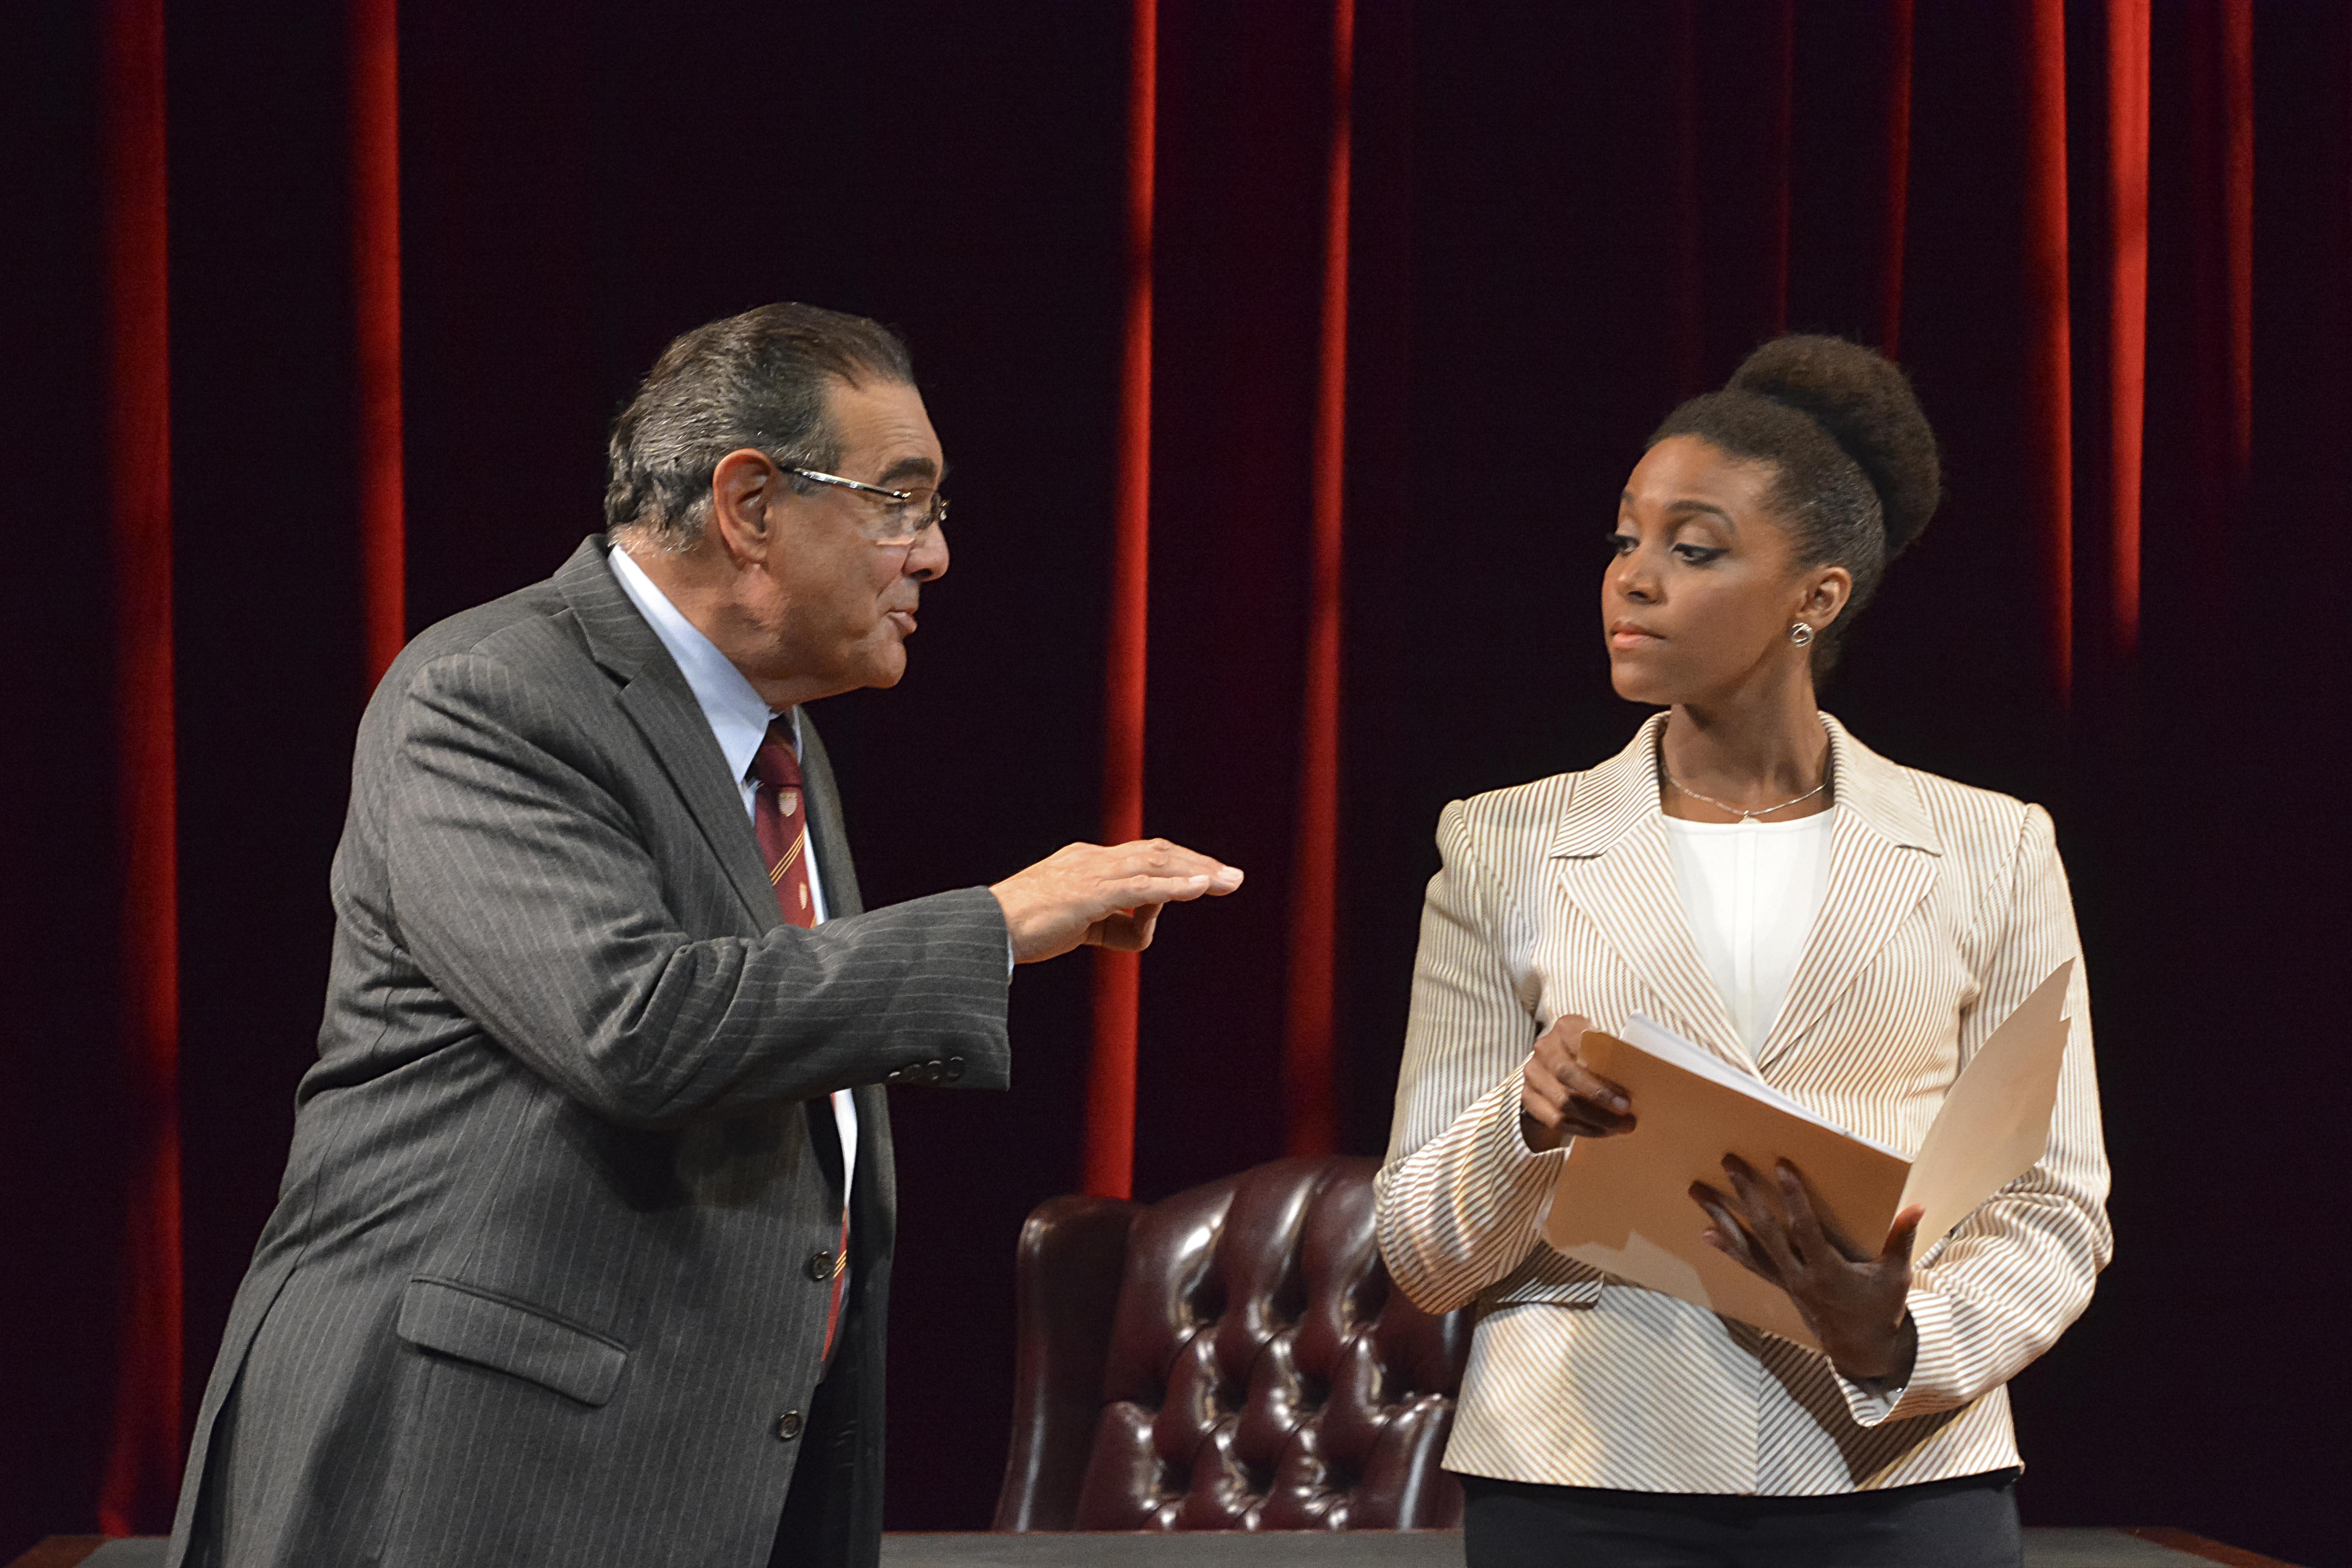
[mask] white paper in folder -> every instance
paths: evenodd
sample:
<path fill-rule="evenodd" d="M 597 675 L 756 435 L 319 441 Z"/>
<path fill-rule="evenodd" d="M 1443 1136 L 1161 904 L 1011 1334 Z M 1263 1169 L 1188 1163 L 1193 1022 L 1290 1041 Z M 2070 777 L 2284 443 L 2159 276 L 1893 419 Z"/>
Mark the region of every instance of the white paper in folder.
<path fill-rule="evenodd" d="M 1926 1209 L 1916 1251 L 1923 1253 L 1986 1200 L 2036 1163 L 2046 1147 L 2067 1036 L 2064 1006 L 2072 961 L 2054 971 L 1987 1039 L 1955 1082 L 1914 1159 L 1843 1130 L 1790 1098 L 1645 1017 L 1629 1021 L 1623 1038 L 1588 1031 L 1580 1048 L 1589 1068 L 1627 1089 L 1638 1124 L 1631 1134 L 1575 1140 L 1559 1179 L 1544 1234 L 1554 1248 L 1623 1279 L 1660 1290 L 1818 1349 L 1789 1298 L 1702 1240 L 1707 1219 L 1686 1194 L 1694 1180 L 1723 1187 L 1722 1158 L 1735 1152 L 1761 1172 L 1784 1158 L 1798 1167 L 1851 1240 L 1874 1247 L 1903 1207 L 1916 1202 Z"/>

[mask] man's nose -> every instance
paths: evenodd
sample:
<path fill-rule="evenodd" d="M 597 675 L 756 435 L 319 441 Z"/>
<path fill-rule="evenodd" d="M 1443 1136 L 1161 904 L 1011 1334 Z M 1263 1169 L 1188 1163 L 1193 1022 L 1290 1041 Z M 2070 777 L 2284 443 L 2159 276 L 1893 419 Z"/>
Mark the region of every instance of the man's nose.
<path fill-rule="evenodd" d="M 950 556 L 942 523 L 925 530 L 908 552 L 904 573 L 919 582 L 929 582 L 944 575 L 949 568 Z"/>

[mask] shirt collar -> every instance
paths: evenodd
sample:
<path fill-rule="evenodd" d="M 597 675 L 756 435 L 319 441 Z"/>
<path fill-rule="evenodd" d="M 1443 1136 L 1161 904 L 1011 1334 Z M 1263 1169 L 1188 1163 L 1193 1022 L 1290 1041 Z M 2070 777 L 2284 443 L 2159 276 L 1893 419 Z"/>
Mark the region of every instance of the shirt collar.
<path fill-rule="evenodd" d="M 710 640 L 688 621 L 625 549 L 615 545 L 609 557 L 616 579 L 683 674 L 705 717 L 736 781 L 743 780 L 775 714 L 746 678 Z M 798 744 L 798 711 L 791 710 L 795 749 Z"/>

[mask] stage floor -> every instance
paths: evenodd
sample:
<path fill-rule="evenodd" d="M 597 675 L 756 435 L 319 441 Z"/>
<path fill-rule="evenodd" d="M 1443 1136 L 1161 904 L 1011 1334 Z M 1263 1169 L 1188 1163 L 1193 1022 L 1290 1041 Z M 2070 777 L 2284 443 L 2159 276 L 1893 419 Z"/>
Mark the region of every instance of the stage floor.
<path fill-rule="evenodd" d="M 1274 1532 L 1202 1534 L 956 1533 L 887 1535 L 880 1556 L 885 1568 L 1333 1568 L 1361 1563 L 1366 1568 L 1451 1568 L 1463 1561 L 1459 1532 Z M 2249 1568 L 2291 1567 L 2172 1530 L 2139 1535 L 2111 1529 L 2038 1529 L 2025 1531 L 2027 1568 L 2189 1568 L 2217 1563 Z M 100 1541 L 87 1537 L 50 1537 L 11 1568 L 161 1568 L 165 1542 L 159 1539 Z"/>

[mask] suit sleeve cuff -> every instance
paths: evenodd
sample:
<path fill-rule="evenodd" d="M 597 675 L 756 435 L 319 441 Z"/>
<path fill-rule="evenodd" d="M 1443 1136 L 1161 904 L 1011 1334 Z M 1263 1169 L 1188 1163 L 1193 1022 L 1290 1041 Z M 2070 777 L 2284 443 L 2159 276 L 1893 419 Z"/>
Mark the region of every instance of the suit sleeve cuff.
<path fill-rule="evenodd" d="M 1954 1340 L 1949 1300 L 1938 1294 L 1915 1286 L 1907 1295 L 1907 1310 L 1915 1328 L 1916 1346 L 1911 1373 L 1901 1384 L 1881 1386 L 1861 1384 L 1833 1372 L 1853 1421 L 1864 1429 L 1943 1409 L 1956 1402 L 1945 1394 L 1954 1382 Z"/>
<path fill-rule="evenodd" d="M 1534 1229 L 1539 1235 L 1547 1219 L 1570 1142 L 1551 1150 L 1530 1149 L 1520 1129 L 1520 1075 L 1517 1071 L 1489 1092 L 1479 1104 L 1473 1160 L 1497 1192 L 1507 1194 L 1509 1210 L 1532 1209 Z"/>

